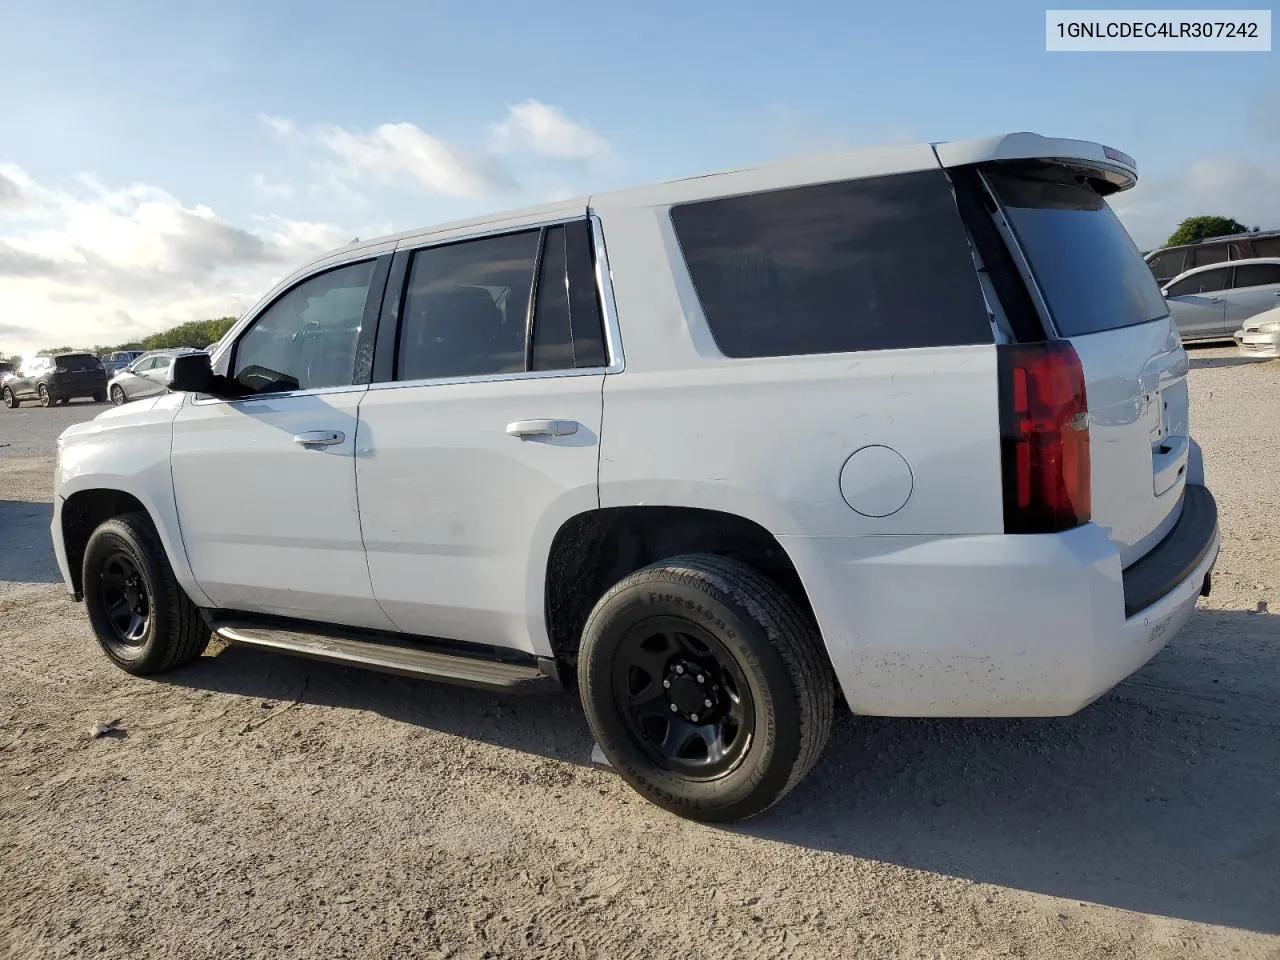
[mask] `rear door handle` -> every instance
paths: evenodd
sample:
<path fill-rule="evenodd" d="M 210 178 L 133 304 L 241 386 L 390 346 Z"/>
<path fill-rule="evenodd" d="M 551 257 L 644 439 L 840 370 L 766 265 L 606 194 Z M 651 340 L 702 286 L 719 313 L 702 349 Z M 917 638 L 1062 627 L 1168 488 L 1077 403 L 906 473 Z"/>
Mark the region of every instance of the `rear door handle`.
<path fill-rule="evenodd" d="M 553 437 L 566 436 L 576 433 L 579 427 L 578 422 L 570 420 L 523 420 L 509 423 L 506 428 L 507 435 L 519 438 L 535 436 L 549 436 Z"/>
<path fill-rule="evenodd" d="M 294 442 L 304 447 L 317 447 L 334 445 L 342 443 L 345 438 L 344 432 L 338 431 L 315 430 L 298 434 L 293 437 Z"/>

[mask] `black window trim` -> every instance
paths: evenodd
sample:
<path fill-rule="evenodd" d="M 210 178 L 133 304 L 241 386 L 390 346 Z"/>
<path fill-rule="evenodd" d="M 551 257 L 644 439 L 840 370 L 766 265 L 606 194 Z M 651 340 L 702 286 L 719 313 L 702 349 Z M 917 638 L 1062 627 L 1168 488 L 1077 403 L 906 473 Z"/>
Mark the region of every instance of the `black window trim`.
<path fill-rule="evenodd" d="M 220 350 L 214 371 L 230 377 L 235 368 L 235 359 L 242 339 L 271 308 L 301 285 L 333 271 L 372 261 L 374 265 L 363 313 L 361 331 L 353 364 L 353 380 L 352 384 L 284 391 L 271 391 L 239 397 L 216 397 L 204 394 L 196 394 L 192 401 L 198 404 L 251 402 L 259 400 L 335 394 L 368 389 L 371 370 L 360 376 L 354 366 L 359 360 L 359 353 L 377 342 L 378 319 L 393 258 L 391 252 L 385 250 L 336 262 L 328 261 L 322 267 L 297 278 L 284 287 L 234 328 L 234 334 L 227 346 Z"/>
<path fill-rule="evenodd" d="M 397 245 L 381 305 L 370 390 L 583 376 L 616 375 L 625 369 L 610 270 L 599 217 L 589 208 L 583 213 L 526 223 L 505 223 L 436 239 L 411 241 L 411 245 Z M 500 236 L 536 231 L 540 232 L 525 330 L 526 364 L 528 368 L 532 337 L 533 306 L 536 300 L 537 284 L 546 232 L 555 226 L 566 226 L 584 220 L 588 220 L 593 250 L 595 288 L 601 310 L 607 363 L 602 366 L 525 371 L 405 380 L 396 379 L 397 355 L 405 299 L 413 256 L 421 251 Z"/>

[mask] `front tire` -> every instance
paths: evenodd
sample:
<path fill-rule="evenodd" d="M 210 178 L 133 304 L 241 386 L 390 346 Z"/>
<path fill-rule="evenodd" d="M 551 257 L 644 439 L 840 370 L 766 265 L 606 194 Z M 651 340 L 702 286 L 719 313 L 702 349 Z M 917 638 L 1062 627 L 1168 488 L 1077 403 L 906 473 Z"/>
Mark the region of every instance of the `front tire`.
<path fill-rule="evenodd" d="M 188 663 L 200 656 L 212 635 L 195 605 L 178 584 L 158 536 L 148 517 L 137 512 L 109 519 L 96 529 L 86 545 L 82 570 L 83 591 L 87 613 L 96 636 L 107 656 L 118 666 L 131 674 L 142 675 L 162 672 Z"/>
<path fill-rule="evenodd" d="M 43 383 L 38 388 L 38 398 L 39 402 L 42 407 L 48 407 L 52 405 L 53 401 L 51 396 L 47 388 Z"/>
<path fill-rule="evenodd" d="M 110 399 L 113 404 L 118 406 L 122 405 L 126 402 L 127 398 L 121 386 L 117 384 L 112 387 L 110 391 Z"/>
<path fill-rule="evenodd" d="M 3 399 L 4 405 L 11 409 L 19 407 L 21 402 L 12 391 L 10 387 L 5 387 L 0 393 Z"/>
<path fill-rule="evenodd" d="M 107 395 L 105 390 L 101 391 L 94 392 L 92 400 L 96 403 L 103 403 L 107 400 Z"/>
<path fill-rule="evenodd" d="M 591 731 L 611 764 L 632 787 L 656 805 L 690 819 L 731 822 L 756 815 L 778 801 L 808 773 L 826 744 L 834 711 L 834 682 L 817 630 L 806 613 L 776 584 L 741 562 L 707 554 L 692 554 L 661 561 L 625 577 L 599 600 L 584 629 L 577 667 L 581 694 Z"/>

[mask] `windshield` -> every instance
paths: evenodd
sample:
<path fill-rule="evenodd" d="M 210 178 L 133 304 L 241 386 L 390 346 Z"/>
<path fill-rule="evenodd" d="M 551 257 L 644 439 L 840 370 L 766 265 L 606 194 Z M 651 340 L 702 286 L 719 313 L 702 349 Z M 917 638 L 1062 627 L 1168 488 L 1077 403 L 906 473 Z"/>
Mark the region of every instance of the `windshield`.
<path fill-rule="evenodd" d="M 989 170 L 985 172 L 1023 249 L 1048 306 L 1060 337 L 1071 337 L 1145 323 L 1169 314 L 1151 269 L 1106 201 L 1087 182 L 1059 166 L 1049 165 L 1012 172 Z"/>

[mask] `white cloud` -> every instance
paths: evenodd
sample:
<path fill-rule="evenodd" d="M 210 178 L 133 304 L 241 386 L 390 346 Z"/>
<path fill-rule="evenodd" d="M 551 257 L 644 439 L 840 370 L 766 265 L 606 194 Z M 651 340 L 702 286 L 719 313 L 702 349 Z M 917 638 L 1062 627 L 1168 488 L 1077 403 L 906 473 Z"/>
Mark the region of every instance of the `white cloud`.
<path fill-rule="evenodd" d="M 300 132 L 297 123 L 289 118 L 263 114 L 259 114 L 257 119 L 279 136 L 285 138 L 296 137 Z"/>
<path fill-rule="evenodd" d="M 1160 246 L 1184 218 L 1200 215 L 1219 215 L 1231 217 L 1249 226 L 1259 226 L 1264 229 L 1280 227 L 1280 172 L 1270 162 L 1252 161 L 1238 154 L 1205 157 L 1170 176 L 1141 177 L 1136 187 L 1111 198 L 1111 204 L 1140 248 L 1145 250 Z"/>
<path fill-rule="evenodd" d="M 509 107 L 507 117 L 493 127 L 492 140 L 494 149 L 501 152 L 516 150 L 525 150 L 546 158 L 584 160 L 603 157 L 609 153 L 609 144 L 586 125 L 571 120 L 557 107 L 529 99 L 521 103 Z"/>
<path fill-rule="evenodd" d="M 277 182 L 272 182 L 263 173 L 254 173 L 252 180 L 255 188 L 259 195 L 267 199 L 290 199 L 294 192 L 294 186 L 291 180 L 285 180 Z"/>
<path fill-rule="evenodd" d="M 423 131 L 412 123 L 383 123 L 367 134 L 335 126 L 322 128 L 314 134 L 320 144 L 331 152 L 338 164 L 334 171 L 342 178 L 353 180 L 368 178 L 385 182 L 409 181 L 433 193 L 460 198 L 478 198 L 517 188 L 516 182 L 506 170 L 492 158 L 471 155 Z"/>
<path fill-rule="evenodd" d="M 90 177 L 79 177 L 73 190 L 40 185 L 15 167 L 4 167 L 5 182 L 19 183 L 27 206 L 0 234 L 0 351 L 29 351 L 48 345 L 109 343 L 140 336 L 188 320 L 240 312 L 254 301 L 273 279 L 293 265 L 349 240 L 349 232 L 333 225 L 269 217 L 259 219 L 256 229 L 245 229 L 223 220 L 208 205 L 186 205 L 160 188 L 139 183 L 112 190 Z"/>

